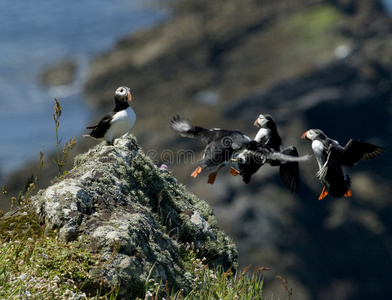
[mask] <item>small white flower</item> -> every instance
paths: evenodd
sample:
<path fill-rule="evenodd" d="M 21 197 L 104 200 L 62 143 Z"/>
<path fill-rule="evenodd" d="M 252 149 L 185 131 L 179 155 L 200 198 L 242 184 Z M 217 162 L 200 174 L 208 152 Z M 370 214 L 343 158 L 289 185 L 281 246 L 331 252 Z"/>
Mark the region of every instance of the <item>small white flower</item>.
<path fill-rule="evenodd" d="M 16 278 L 22 281 L 24 281 L 26 278 L 26 274 L 24 273 L 22 273 Z"/>

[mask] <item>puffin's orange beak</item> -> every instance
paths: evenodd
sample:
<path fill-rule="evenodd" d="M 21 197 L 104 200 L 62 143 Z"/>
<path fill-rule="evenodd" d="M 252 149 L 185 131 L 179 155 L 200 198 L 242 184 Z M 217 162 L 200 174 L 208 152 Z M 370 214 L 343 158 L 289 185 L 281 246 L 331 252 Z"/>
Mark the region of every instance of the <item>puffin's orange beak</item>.
<path fill-rule="evenodd" d="M 254 127 L 255 126 L 260 128 L 261 127 L 258 122 L 258 118 L 257 118 L 254 123 Z"/>
<path fill-rule="evenodd" d="M 308 132 L 309 131 L 307 131 L 303 133 L 301 137 L 303 139 L 308 139 L 306 135 Z"/>
<path fill-rule="evenodd" d="M 132 96 L 129 90 L 128 93 L 128 102 L 131 102 L 132 100 Z"/>

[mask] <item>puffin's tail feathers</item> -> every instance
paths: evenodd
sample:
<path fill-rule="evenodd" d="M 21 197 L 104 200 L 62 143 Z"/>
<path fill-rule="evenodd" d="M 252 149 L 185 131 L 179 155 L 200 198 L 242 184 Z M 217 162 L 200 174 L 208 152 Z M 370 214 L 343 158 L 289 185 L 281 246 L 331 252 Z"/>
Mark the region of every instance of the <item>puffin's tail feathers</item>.
<path fill-rule="evenodd" d="M 351 185 L 351 180 L 349 176 L 350 175 L 344 175 L 344 179 L 341 183 L 337 184 L 334 184 L 329 187 L 329 191 L 328 191 L 331 196 L 335 198 L 347 197 L 351 197 L 352 195 L 352 193 L 350 189 Z"/>
<path fill-rule="evenodd" d="M 194 138 L 198 136 L 203 132 L 207 129 L 205 129 L 199 126 L 194 126 L 194 127 L 190 125 L 189 121 L 177 115 L 170 120 L 169 127 L 174 131 L 180 134 L 184 137 Z"/>

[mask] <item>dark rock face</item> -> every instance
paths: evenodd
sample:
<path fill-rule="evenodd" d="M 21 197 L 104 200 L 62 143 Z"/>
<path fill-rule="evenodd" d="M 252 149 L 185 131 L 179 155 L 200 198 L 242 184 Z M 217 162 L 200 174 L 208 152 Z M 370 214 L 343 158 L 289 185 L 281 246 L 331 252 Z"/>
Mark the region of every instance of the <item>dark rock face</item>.
<path fill-rule="evenodd" d="M 31 200 L 37 214 L 47 226 L 46 230 L 58 229 L 60 238 L 66 241 L 76 240 L 80 235 L 90 236 L 92 250 L 100 252 L 105 263 L 102 269 L 91 271 L 91 280 L 87 283 L 92 292 L 96 291 L 103 277 L 111 286 L 120 284 L 119 298 L 133 299 L 142 291 L 148 274 L 158 282 L 168 282 L 169 286 L 175 290 L 184 289 L 184 293 L 191 290 L 191 278 L 184 272 L 180 246 L 193 243 L 200 253 L 213 264 L 222 265 L 225 269 L 237 267 L 237 251 L 232 241 L 218 228 L 216 220 L 210 206 L 190 193 L 167 171 L 156 168 L 139 148 L 133 136 L 128 135 L 116 141 L 115 147 L 101 144 L 76 159 L 75 166 L 65 177 L 44 190 Z"/>
<path fill-rule="evenodd" d="M 314 178 L 317 168 L 314 161 L 301 164 L 301 194 L 296 198 L 282 192 L 276 195 L 267 190 L 271 178 L 262 177 L 258 183 L 252 182 L 250 188 L 254 191 L 238 190 L 233 192 L 234 201 L 248 197 L 275 204 L 252 203 L 251 211 L 259 211 L 254 221 L 247 217 L 246 223 L 266 222 L 270 225 L 264 224 L 264 232 L 258 225 L 252 229 L 238 228 L 232 231 L 225 228 L 238 243 L 240 252 L 251 252 L 255 249 L 261 250 L 252 260 L 256 262 L 266 256 L 272 264 L 280 266 L 279 257 L 273 258 L 268 250 L 269 244 L 273 244 L 276 252 L 289 257 L 294 261 L 286 262 L 286 267 L 292 278 L 298 278 L 307 287 L 313 287 L 314 299 L 353 299 L 357 297 L 368 298 L 385 295 L 386 289 L 377 284 L 371 287 L 366 285 L 367 282 L 387 282 L 392 279 L 388 270 L 392 267 L 388 245 L 383 244 L 383 240 L 390 236 L 391 222 L 387 216 L 392 208 L 389 198 L 391 174 L 382 164 L 389 164 L 390 158 L 385 154 L 375 160 L 361 162 L 352 169 L 346 167 L 345 172 L 352 176 L 354 197 L 346 199 L 334 199 L 329 197 L 320 202 L 316 200 L 322 186 Z M 343 146 L 351 138 L 356 138 L 390 148 L 392 144 L 390 140 L 390 111 L 391 83 L 389 74 L 381 64 L 370 60 L 359 59 L 354 55 L 350 57 L 324 65 L 308 75 L 285 80 L 268 89 L 256 92 L 228 108 L 224 113 L 227 118 L 251 119 L 255 111 L 271 113 L 280 125 L 280 130 L 284 135 L 284 142 L 287 146 L 287 140 L 294 131 L 297 139 L 301 133 L 310 128 L 321 128 L 331 137 L 336 138 Z M 296 141 L 300 153 L 310 153 L 310 143 Z M 240 243 L 235 237 L 243 236 L 245 231 L 250 237 L 246 239 L 247 243 Z M 271 234 L 266 227 L 279 236 L 271 240 Z M 243 217 L 238 215 L 235 222 L 244 222 Z M 335 293 L 336 289 L 342 292 L 339 296 Z"/>

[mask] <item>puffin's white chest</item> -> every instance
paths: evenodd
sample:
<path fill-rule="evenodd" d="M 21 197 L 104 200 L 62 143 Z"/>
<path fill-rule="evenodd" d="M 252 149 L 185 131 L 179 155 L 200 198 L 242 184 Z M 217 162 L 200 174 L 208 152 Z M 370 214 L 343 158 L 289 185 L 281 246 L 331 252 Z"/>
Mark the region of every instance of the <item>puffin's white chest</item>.
<path fill-rule="evenodd" d="M 324 146 L 322 142 L 317 140 L 314 140 L 312 143 L 312 149 L 314 153 L 320 169 L 322 168 L 325 162 L 323 156 L 324 158 L 324 153 L 323 155 L 324 150 Z"/>
<path fill-rule="evenodd" d="M 126 133 L 132 128 L 135 123 L 136 119 L 136 117 L 135 113 L 131 107 L 130 107 L 125 110 L 120 111 L 116 113 L 113 117 L 109 128 L 105 135 L 105 140 L 108 141 L 112 141 L 115 139 L 120 137 Z"/>
<path fill-rule="evenodd" d="M 258 142 L 262 142 L 260 141 L 265 140 L 265 143 L 267 139 L 269 134 L 269 130 L 268 130 L 264 128 L 260 128 L 255 137 L 255 140 Z"/>

